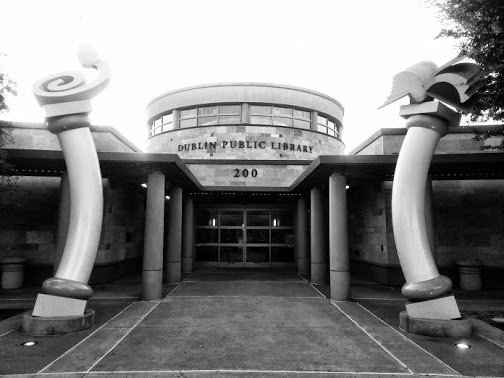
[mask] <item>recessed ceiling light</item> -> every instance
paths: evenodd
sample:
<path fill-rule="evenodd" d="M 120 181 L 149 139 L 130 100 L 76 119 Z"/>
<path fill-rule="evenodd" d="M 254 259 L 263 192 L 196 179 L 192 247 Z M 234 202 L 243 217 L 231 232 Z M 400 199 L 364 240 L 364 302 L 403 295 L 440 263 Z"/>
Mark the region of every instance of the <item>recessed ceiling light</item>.
<path fill-rule="evenodd" d="M 21 344 L 23 346 L 30 347 L 35 345 L 39 343 L 34 341 L 33 341 L 29 341 Z"/>

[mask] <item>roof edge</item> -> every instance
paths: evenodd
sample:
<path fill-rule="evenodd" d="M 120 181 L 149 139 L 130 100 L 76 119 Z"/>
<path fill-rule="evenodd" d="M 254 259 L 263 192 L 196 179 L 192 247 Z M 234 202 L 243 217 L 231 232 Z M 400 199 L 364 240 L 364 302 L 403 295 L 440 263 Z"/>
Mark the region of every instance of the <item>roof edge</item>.
<path fill-rule="evenodd" d="M 268 87 L 294 90 L 304 92 L 322 97 L 336 104 L 340 107 L 344 116 L 345 110 L 342 104 L 337 100 L 332 97 L 320 92 L 305 88 L 288 85 L 272 83 L 252 82 L 222 82 L 220 83 L 214 83 L 204 84 L 192 86 L 181 88 L 166 92 L 162 94 L 157 96 L 148 102 L 146 108 L 149 108 L 154 102 L 163 97 L 187 91 L 199 89 L 208 88 L 230 86 L 249 86 Z"/>

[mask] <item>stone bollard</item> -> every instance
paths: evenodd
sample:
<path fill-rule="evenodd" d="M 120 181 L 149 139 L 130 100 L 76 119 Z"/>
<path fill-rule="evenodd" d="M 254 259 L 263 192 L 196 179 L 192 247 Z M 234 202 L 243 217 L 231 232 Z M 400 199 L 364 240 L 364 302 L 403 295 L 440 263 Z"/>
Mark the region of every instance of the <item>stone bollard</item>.
<path fill-rule="evenodd" d="M 26 258 L 20 257 L 7 257 L 0 259 L 0 263 L 2 266 L 1 289 L 17 289 L 22 287 L 24 282 L 24 270 L 25 266 Z"/>
<path fill-rule="evenodd" d="M 463 260 L 458 260 L 457 264 L 459 268 L 460 276 L 460 289 L 468 291 L 482 291 L 482 286 L 481 273 L 482 261 L 475 259 L 467 259 Z"/>

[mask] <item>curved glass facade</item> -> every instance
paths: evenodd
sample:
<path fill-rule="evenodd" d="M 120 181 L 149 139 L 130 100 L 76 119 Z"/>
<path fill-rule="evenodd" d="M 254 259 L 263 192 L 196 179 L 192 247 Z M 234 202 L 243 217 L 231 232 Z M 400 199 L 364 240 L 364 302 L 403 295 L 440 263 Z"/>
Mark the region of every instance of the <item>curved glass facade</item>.
<path fill-rule="evenodd" d="M 284 107 L 272 105 L 265 105 L 247 104 L 223 104 L 185 109 L 170 112 L 152 120 L 148 125 L 148 138 L 163 133 L 177 129 L 189 128 L 202 126 L 223 125 L 238 125 L 243 124 L 256 125 L 279 126 L 298 128 L 308 130 L 317 131 L 338 138 L 340 134 L 338 127 L 335 120 L 328 116 L 320 115 L 316 112 L 292 107 Z M 317 125 L 312 124 L 312 119 L 317 119 Z M 312 117 L 314 112 L 317 117 Z"/>

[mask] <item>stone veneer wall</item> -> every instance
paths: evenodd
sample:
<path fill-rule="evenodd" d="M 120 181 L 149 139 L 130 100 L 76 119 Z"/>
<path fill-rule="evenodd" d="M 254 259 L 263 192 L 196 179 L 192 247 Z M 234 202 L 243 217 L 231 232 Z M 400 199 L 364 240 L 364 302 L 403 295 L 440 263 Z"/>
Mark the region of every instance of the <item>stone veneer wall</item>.
<path fill-rule="evenodd" d="M 447 275 L 458 285 L 458 273 L 456 261 L 462 259 L 480 259 L 483 263 L 483 283 L 485 288 L 504 288 L 504 283 L 501 278 L 504 267 L 504 180 L 463 180 L 446 181 L 433 181 L 433 202 L 436 249 L 434 253 L 434 259 L 441 273 Z M 349 237 L 351 258 L 357 272 L 362 272 L 385 284 L 394 285 L 402 285 L 404 278 L 401 271 L 393 234 L 391 204 L 392 192 L 392 182 L 386 182 L 381 185 L 381 191 L 377 191 L 377 187 L 353 188 L 349 191 Z"/>
<path fill-rule="evenodd" d="M 21 127 L 15 126 L 11 128 L 12 132 L 13 142 L 5 145 L 4 148 L 11 149 L 27 149 L 50 150 L 61 150 L 60 144 L 56 135 L 50 132 L 42 124 L 28 124 Z M 113 127 L 100 127 L 92 126 L 91 129 L 93 138 L 97 151 L 130 152 L 140 151 L 122 136 Z"/>
<path fill-rule="evenodd" d="M 301 175 L 308 165 L 289 165 L 285 164 L 277 165 L 245 165 L 221 164 L 217 165 L 213 164 L 189 164 L 188 162 L 187 166 L 204 187 L 210 186 L 241 187 L 278 187 L 287 188 Z M 248 176 L 244 178 L 243 173 L 246 168 L 248 172 Z M 256 177 L 251 176 L 254 169 L 257 173 Z"/>
<path fill-rule="evenodd" d="M 210 126 L 181 129 L 157 135 L 147 140 L 145 145 L 146 151 L 154 153 L 172 153 L 177 154 L 183 159 L 227 159 L 278 160 L 312 160 L 321 155 L 336 155 L 343 154 L 344 145 L 341 141 L 324 134 L 302 129 L 274 126 L 251 126 L 241 125 L 239 126 Z M 224 142 L 249 142 L 250 149 L 245 143 L 241 149 L 238 144 L 235 148 L 230 148 L 230 143 L 223 147 Z M 208 148 L 211 143 L 216 143 L 216 149 L 204 148 L 206 142 Z M 190 150 L 179 150 L 179 146 L 185 145 L 189 146 Z M 264 149 L 260 147 L 260 142 L 263 142 Z M 287 143 L 287 150 L 283 147 Z"/>
<path fill-rule="evenodd" d="M 386 236 L 386 207 L 384 191 L 381 184 L 376 184 L 375 186 L 357 187 L 353 187 L 348 190 L 348 206 L 349 246 L 351 259 L 357 261 L 364 261 L 381 265 L 386 265 L 389 263 L 388 254 L 388 242 Z"/>
<path fill-rule="evenodd" d="M 35 264 L 52 265 L 55 245 L 55 235 L 58 213 L 60 178 L 56 177 L 19 177 L 18 182 L 18 189 L 14 198 L 7 196 L 4 186 L 0 186 L 0 214 L 0 257 L 13 256 L 26 257 L 29 264 Z"/>
<path fill-rule="evenodd" d="M 433 181 L 434 195 L 433 201 L 436 233 L 438 266 L 443 267 L 453 267 L 458 259 L 476 258 L 482 261 L 485 271 L 483 275 L 484 284 L 488 287 L 494 287 L 500 283 L 500 287 L 504 287 L 504 282 L 501 278 L 504 265 L 504 180 L 468 180 L 464 181 Z M 496 268 L 502 270 L 498 278 L 495 272 Z"/>
<path fill-rule="evenodd" d="M 90 279 L 90 283 L 97 283 L 108 282 L 130 272 L 140 271 L 142 263 L 145 220 L 145 199 L 144 195 L 125 187 L 120 184 L 107 180 L 104 189 L 104 214 L 102 230 L 98 252 L 93 273 Z"/>
<path fill-rule="evenodd" d="M 434 154 L 474 153 L 498 153 L 498 151 L 492 150 L 480 150 L 484 144 L 492 145 L 501 143 L 499 138 L 491 138 L 486 141 L 473 141 L 472 127 L 458 127 L 450 128 L 449 134 L 441 138 Z M 406 134 L 406 129 L 400 128 L 396 129 L 382 129 L 377 132 L 371 137 L 350 153 L 354 155 L 390 155 L 399 153 Z M 482 130 L 495 130 L 496 126 L 478 126 Z"/>
<path fill-rule="evenodd" d="M 0 196 L 0 213 L 10 215 L 0 217 L 0 257 L 15 256 L 27 258 L 27 272 L 24 279 L 27 284 L 38 284 L 52 275 L 53 268 L 59 203 L 60 177 L 20 177 L 18 181 L 18 190 L 13 200 L 5 195 Z M 104 180 L 104 214 L 101 239 L 94 269 L 89 283 L 107 282 L 123 274 L 141 269 L 141 257 L 143 253 L 144 218 L 144 196 L 119 185 L 109 185 L 108 180 Z M 5 188 L 0 187 L 0 192 Z"/>

